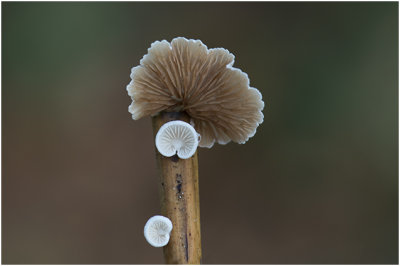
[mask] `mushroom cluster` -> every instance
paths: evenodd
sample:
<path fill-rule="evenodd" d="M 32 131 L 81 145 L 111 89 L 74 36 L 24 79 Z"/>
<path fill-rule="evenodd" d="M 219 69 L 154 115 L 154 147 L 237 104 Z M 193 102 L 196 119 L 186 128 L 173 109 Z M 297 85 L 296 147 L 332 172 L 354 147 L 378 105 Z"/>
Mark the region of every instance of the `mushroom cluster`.
<path fill-rule="evenodd" d="M 147 116 L 153 116 L 153 130 L 157 131 L 155 141 L 158 152 L 156 156 L 160 170 L 160 180 L 161 208 L 164 214 L 173 220 L 160 216 L 154 216 L 147 223 L 144 229 L 145 238 L 152 246 L 159 247 L 164 246 L 165 261 L 170 264 L 199 264 L 201 260 L 201 249 L 198 162 L 196 151 L 198 146 L 211 148 L 215 143 L 226 144 L 231 141 L 242 144 L 255 134 L 258 126 L 263 122 L 263 112 L 264 104 L 261 93 L 257 89 L 250 87 L 247 74 L 237 68 L 233 67 L 234 57 L 228 50 L 221 48 L 208 49 L 200 40 L 194 40 L 178 37 L 169 42 L 164 40 L 154 42 L 140 61 L 140 65 L 131 69 L 131 80 L 126 89 L 133 102 L 128 109 L 134 120 Z M 176 155 L 181 159 L 167 158 Z M 171 233 L 173 223 L 175 228 Z"/>
<path fill-rule="evenodd" d="M 139 66 L 132 68 L 131 75 L 131 81 L 127 87 L 128 94 L 132 97 L 132 103 L 128 108 L 134 120 L 147 116 L 156 116 L 160 111 L 185 112 L 190 116 L 192 125 L 201 136 L 199 147 L 212 147 L 214 143 L 225 144 L 232 141 L 242 144 L 255 134 L 257 128 L 263 121 L 263 112 L 264 104 L 261 93 L 256 89 L 249 86 L 249 80 L 247 74 L 238 69 L 233 67 L 234 57 L 228 50 L 221 48 L 209 49 L 199 40 L 193 40 L 180 37 L 173 39 L 170 43 L 164 40 L 153 42 L 147 53 L 141 60 Z"/>

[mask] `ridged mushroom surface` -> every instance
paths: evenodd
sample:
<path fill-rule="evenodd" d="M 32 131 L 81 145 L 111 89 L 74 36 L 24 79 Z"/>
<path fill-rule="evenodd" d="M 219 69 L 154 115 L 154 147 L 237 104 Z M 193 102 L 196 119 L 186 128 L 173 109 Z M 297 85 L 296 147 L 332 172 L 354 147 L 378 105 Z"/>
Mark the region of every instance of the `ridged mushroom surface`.
<path fill-rule="evenodd" d="M 199 147 L 212 147 L 214 143 L 225 144 L 231 141 L 243 144 L 256 133 L 257 126 L 263 122 L 262 111 L 264 107 L 261 94 L 258 90 L 249 86 L 249 80 L 247 74 L 232 66 L 234 62 L 234 57 L 228 50 L 221 48 L 209 49 L 199 40 L 190 40 L 181 37 L 173 39 L 171 43 L 164 40 L 154 42 L 148 50 L 148 54 L 143 57 L 139 66 L 132 68 L 131 75 L 131 81 L 127 87 L 128 94 L 132 97 L 132 103 L 128 108 L 134 120 L 147 116 L 153 116 L 162 111 L 185 111 L 191 118 L 191 122 L 195 129 L 201 136 Z"/>
<path fill-rule="evenodd" d="M 160 215 L 156 215 L 156 216 L 151 217 L 147 222 L 144 228 L 144 235 L 149 244 L 155 247 L 161 247 L 167 245 L 169 241 L 170 237 L 170 233 L 173 228 L 173 226 L 171 220 L 166 217 Z"/>
<path fill-rule="evenodd" d="M 183 159 L 187 159 L 194 155 L 198 145 L 198 135 L 194 128 L 189 124 L 185 122 L 181 121 L 170 121 L 162 126 L 157 133 L 155 141 L 157 150 L 164 156 L 170 157 L 177 154 L 179 158 Z"/>

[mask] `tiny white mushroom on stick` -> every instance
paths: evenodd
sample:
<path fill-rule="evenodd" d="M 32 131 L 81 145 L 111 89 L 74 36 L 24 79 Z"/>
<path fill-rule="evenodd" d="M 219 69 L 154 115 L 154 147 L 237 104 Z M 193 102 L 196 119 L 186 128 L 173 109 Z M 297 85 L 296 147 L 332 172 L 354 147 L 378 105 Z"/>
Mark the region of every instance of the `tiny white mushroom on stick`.
<path fill-rule="evenodd" d="M 183 159 L 187 159 L 193 156 L 196 151 L 198 145 L 198 141 L 199 135 L 191 125 L 185 122 L 181 121 L 170 121 L 172 122 L 165 123 L 159 130 L 156 136 L 155 142 L 158 150 L 163 156 L 170 157 L 177 154 L 179 158 Z"/>
<path fill-rule="evenodd" d="M 168 244 L 170 237 L 170 233 L 173 228 L 172 223 L 167 217 L 166 217 L 158 215 L 151 217 L 147 222 L 144 228 L 144 235 L 148 243 L 154 247 L 162 247 Z"/>

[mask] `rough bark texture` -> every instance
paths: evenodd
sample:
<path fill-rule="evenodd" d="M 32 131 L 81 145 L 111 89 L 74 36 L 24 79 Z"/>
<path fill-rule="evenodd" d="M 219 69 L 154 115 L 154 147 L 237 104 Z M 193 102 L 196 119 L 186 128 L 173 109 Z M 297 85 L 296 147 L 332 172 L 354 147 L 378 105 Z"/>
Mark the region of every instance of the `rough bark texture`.
<path fill-rule="evenodd" d="M 197 151 L 190 159 L 181 159 L 175 155 L 171 157 L 164 157 L 156 150 L 156 154 L 158 166 L 160 170 L 160 175 L 159 186 L 161 205 L 161 213 L 172 221 L 173 227 L 171 234 L 169 243 L 164 248 L 164 256 L 166 264 L 200 264 L 201 258 L 200 212 L 198 172 L 198 162 Z M 161 126 L 167 122 L 174 120 L 180 120 L 188 122 L 190 118 L 187 114 L 180 112 L 164 112 L 152 118 L 154 134 L 156 134 Z"/>

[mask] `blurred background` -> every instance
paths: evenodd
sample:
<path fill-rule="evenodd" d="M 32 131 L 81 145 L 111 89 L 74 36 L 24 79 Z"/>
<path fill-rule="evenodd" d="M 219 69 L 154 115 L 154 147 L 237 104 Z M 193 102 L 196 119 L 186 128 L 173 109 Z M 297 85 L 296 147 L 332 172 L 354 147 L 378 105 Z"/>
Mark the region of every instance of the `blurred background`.
<path fill-rule="evenodd" d="M 165 39 L 169 41 L 178 36 L 202 40 L 209 48 L 224 47 L 236 56 L 235 66 L 249 74 L 251 86 L 259 89 L 266 104 L 264 111 L 265 121 L 246 145 L 232 143 L 199 150 L 203 259 L 204 264 L 370 264 L 398 263 L 398 6 L 397 2 L 323 3 L 146 3 L 136 2 L 112 3 L 32 3 L 2 2 L 2 264 L 163 264 L 162 249 L 153 248 L 144 239 L 143 228 L 148 218 L 160 212 L 153 135 L 150 118 L 133 121 L 127 110 L 131 100 L 126 91 L 131 68 L 137 65 L 153 41 Z"/>

